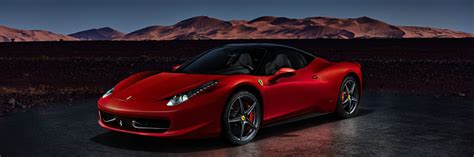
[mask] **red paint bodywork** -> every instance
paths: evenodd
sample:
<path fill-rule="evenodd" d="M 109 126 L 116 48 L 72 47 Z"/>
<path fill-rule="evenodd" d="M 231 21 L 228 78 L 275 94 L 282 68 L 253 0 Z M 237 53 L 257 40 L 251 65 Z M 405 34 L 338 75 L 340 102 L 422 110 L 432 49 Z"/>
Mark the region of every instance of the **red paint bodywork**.
<path fill-rule="evenodd" d="M 346 62 L 332 63 L 318 57 L 305 67 L 294 71 L 294 76 L 279 79 L 271 84 L 269 80 L 274 76 L 230 75 L 215 75 L 193 74 L 162 72 L 144 72 L 132 75 L 115 86 L 113 94 L 98 101 L 98 109 L 111 114 L 137 118 L 156 119 L 165 119 L 170 121 L 170 128 L 165 132 L 161 133 L 139 132 L 109 127 L 99 120 L 100 126 L 112 130 L 135 134 L 159 137 L 178 138 L 201 138 L 219 136 L 221 129 L 221 117 L 227 100 L 236 89 L 243 86 L 252 87 L 258 91 L 263 105 L 263 125 L 268 124 L 314 112 L 335 112 L 337 99 L 340 86 L 344 78 L 349 75 L 353 75 L 358 78 L 362 87 L 362 76 L 359 64 Z M 170 97 L 193 89 L 211 80 L 218 80 L 219 84 L 193 97 L 189 100 L 176 106 L 165 106 Z M 263 86 L 258 83 L 259 78 L 263 81 Z M 124 101 L 128 96 L 133 96 L 130 100 Z"/>

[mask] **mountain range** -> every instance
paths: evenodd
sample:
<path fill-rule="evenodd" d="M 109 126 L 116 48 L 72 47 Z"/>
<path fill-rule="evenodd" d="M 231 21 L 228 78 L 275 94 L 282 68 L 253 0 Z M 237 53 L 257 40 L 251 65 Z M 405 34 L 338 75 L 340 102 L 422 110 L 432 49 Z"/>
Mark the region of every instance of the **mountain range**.
<path fill-rule="evenodd" d="M 474 34 L 467 33 L 445 29 L 411 26 L 398 26 L 389 24 L 369 17 L 347 18 L 319 17 L 310 17 L 299 19 L 283 17 L 263 16 L 249 21 L 243 20 L 236 20 L 226 21 L 206 16 L 197 16 L 179 22 L 173 25 L 168 26 L 154 25 L 126 34 L 109 27 L 87 30 L 68 35 L 64 35 L 40 30 L 24 30 L 9 28 L 5 26 L 0 26 L 0 42 L 16 41 L 46 41 L 69 40 L 190 40 L 213 39 L 314 39 L 318 38 L 341 39 L 366 38 L 473 38 Z"/>

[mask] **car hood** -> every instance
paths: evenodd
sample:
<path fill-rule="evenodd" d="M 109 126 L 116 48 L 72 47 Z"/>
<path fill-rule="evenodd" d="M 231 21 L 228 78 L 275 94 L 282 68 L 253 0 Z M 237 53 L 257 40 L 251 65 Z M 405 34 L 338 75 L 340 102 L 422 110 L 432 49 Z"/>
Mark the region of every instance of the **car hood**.
<path fill-rule="evenodd" d="M 169 98 L 175 95 L 183 93 L 198 87 L 203 84 L 213 80 L 217 80 L 225 76 L 220 75 L 210 75 L 196 74 L 174 73 L 169 73 L 165 72 L 161 73 L 147 77 L 128 86 L 118 91 L 113 91 L 115 92 L 111 97 L 125 102 L 152 102 L 161 100 Z"/>

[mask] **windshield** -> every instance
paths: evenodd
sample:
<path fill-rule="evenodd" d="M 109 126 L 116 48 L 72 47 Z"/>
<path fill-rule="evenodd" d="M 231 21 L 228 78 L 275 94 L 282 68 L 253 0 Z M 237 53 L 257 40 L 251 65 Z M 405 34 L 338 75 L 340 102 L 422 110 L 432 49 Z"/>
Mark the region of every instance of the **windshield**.
<path fill-rule="evenodd" d="M 265 49 L 260 48 L 240 47 L 221 47 L 210 51 L 189 63 L 178 69 L 177 68 L 177 72 L 197 74 L 250 74 L 254 73 L 256 69 L 259 65 L 262 60 L 265 53 Z"/>

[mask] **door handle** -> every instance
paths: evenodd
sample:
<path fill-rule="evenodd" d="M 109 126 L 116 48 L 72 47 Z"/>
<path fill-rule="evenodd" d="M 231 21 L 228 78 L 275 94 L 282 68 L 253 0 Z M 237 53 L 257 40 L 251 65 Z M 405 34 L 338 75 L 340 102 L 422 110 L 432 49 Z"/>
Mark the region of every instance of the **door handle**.
<path fill-rule="evenodd" d="M 315 74 L 313 74 L 312 77 L 312 79 L 319 79 L 319 77 Z"/>

